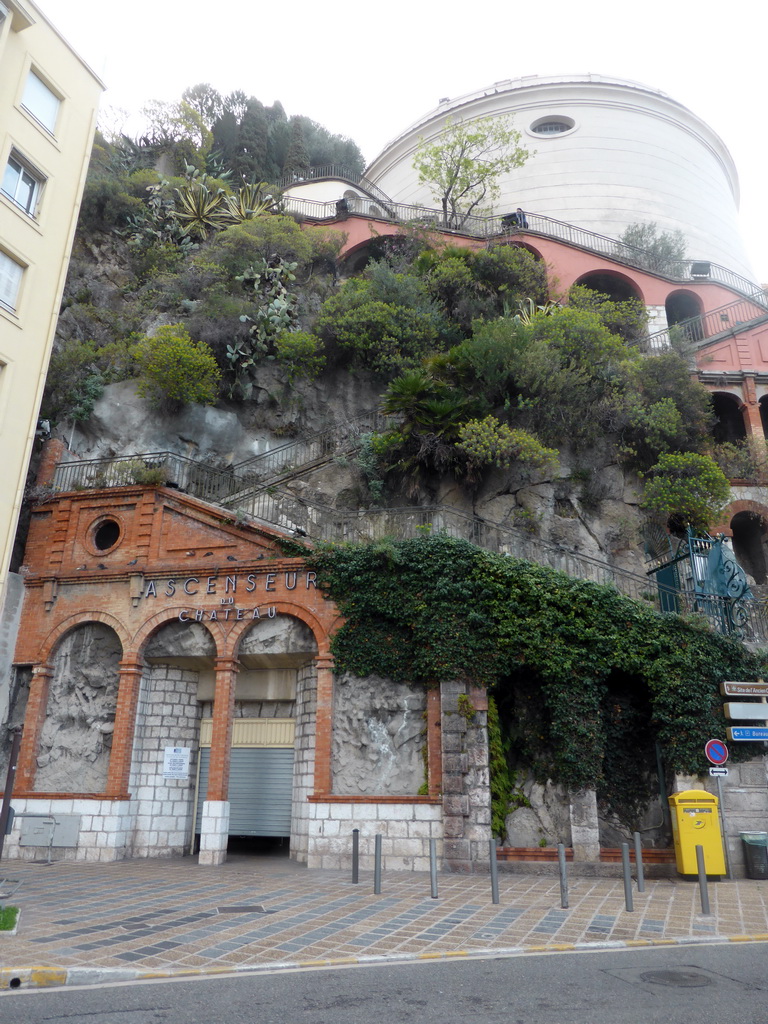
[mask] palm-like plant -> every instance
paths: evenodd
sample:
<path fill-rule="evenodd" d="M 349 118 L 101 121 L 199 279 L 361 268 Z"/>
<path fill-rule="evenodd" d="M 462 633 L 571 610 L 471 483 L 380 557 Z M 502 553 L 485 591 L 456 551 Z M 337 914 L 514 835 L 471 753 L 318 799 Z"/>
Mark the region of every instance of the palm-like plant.
<path fill-rule="evenodd" d="M 264 191 L 269 187 L 265 181 L 257 183 L 246 183 L 234 194 L 225 198 L 226 213 L 234 224 L 257 218 L 265 213 L 275 211 L 278 202 L 273 195 Z"/>
<path fill-rule="evenodd" d="M 209 189 L 203 181 L 193 181 L 179 188 L 174 189 L 177 199 L 173 216 L 180 222 L 188 235 L 204 239 L 213 231 L 225 227 L 229 220 L 225 192 L 221 188 L 214 192 Z"/>

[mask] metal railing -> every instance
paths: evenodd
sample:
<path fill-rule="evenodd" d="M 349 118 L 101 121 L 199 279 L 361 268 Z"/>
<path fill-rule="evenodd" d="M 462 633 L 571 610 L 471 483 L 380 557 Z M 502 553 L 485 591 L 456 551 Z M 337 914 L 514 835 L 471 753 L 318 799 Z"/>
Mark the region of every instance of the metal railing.
<path fill-rule="evenodd" d="M 661 585 L 645 576 L 622 569 L 588 555 L 564 548 L 531 535 L 517 527 L 481 519 L 447 506 L 385 508 L 355 511 L 334 509 L 281 491 L 271 489 L 255 494 L 238 508 L 253 520 L 274 526 L 294 537 L 316 542 L 350 543 L 410 539 L 431 531 L 467 541 L 490 551 L 534 562 L 578 579 L 613 587 L 624 596 L 642 602 L 653 610 L 702 615 L 718 633 L 737 636 L 746 642 L 761 643 L 768 641 L 768 620 L 763 602 L 743 598 L 737 605 L 726 597 L 698 595 Z"/>
<path fill-rule="evenodd" d="M 307 182 L 331 178 L 345 181 L 358 186 L 389 207 L 394 205 L 392 199 L 388 196 L 376 185 L 368 179 L 362 173 L 341 165 L 325 165 L 318 167 L 312 167 L 299 172 L 283 176 L 275 183 L 279 189 L 284 189 Z"/>
<path fill-rule="evenodd" d="M 269 473 L 283 472 L 292 461 L 281 461 L 283 452 L 299 456 L 301 442 L 294 442 L 247 463 L 264 458 L 263 468 L 256 471 L 257 480 L 247 491 L 242 482 L 250 477 L 236 475 L 233 468 L 221 471 L 170 452 L 63 463 L 57 467 L 53 487 L 58 492 L 136 484 L 174 486 L 211 503 L 233 507 L 248 520 L 277 528 L 288 536 L 315 542 L 355 542 L 413 538 L 433 530 L 492 551 L 541 564 L 579 579 L 614 587 L 622 594 L 657 610 L 704 615 L 715 630 L 757 643 L 768 641 L 768 622 L 763 604 L 755 600 L 741 600 L 737 609 L 724 597 L 703 597 L 658 585 L 648 578 L 534 536 L 516 526 L 481 519 L 448 506 L 382 508 L 347 511 L 307 500 L 268 485 Z M 312 459 L 333 455 L 345 438 L 342 430 L 324 446 L 322 439 L 334 431 L 317 435 L 315 448 L 310 443 L 305 451 Z M 356 437 L 352 429 L 346 436 L 351 443 Z"/>
<path fill-rule="evenodd" d="M 398 420 L 374 411 L 305 438 L 294 440 L 223 469 L 210 466 L 170 452 L 160 452 L 64 462 L 57 466 L 52 485 L 55 492 L 117 487 L 135 484 L 172 486 L 205 500 L 233 504 L 241 493 L 246 499 L 251 491 L 267 487 L 271 483 L 311 468 L 353 449 L 365 433 L 386 428 Z"/>
<path fill-rule="evenodd" d="M 410 224 L 497 242 L 506 237 L 530 235 L 539 235 L 565 242 L 676 282 L 706 281 L 719 283 L 743 294 L 760 307 L 768 310 L 768 296 L 756 289 L 756 283 L 728 269 L 710 261 L 661 259 L 650 252 L 589 230 L 542 215 L 526 213 L 527 228 L 510 227 L 508 215 L 478 216 L 445 216 L 440 209 L 385 201 L 386 209 L 381 209 L 368 199 L 346 199 L 346 210 L 349 214 Z M 283 203 L 286 211 L 311 220 L 337 220 L 337 202 L 322 202 L 285 196 Z"/>
<path fill-rule="evenodd" d="M 671 337 L 676 335 L 686 342 L 697 344 L 721 334 L 752 327 L 768 319 L 765 291 L 759 290 L 748 297 L 716 308 L 705 314 L 687 318 L 663 330 L 649 335 L 644 343 L 650 351 L 661 351 L 671 347 Z"/>
<path fill-rule="evenodd" d="M 233 477 L 231 470 L 215 468 L 170 451 L 65 462 L 58 465 L 55 472 L 52 485 L 54 492 L 74 491 L 125 486 L 135 484 L 174 487 L 209 501 L 217 502 L 231 492 Z"/>
<path fill-rule="evenodd" d="M 231 504 L 248 490 L 264 488 L 274 481 L 299 473 L 352 450 L 366 432 L 383 430 L 395 423 L 397 419 L 374 411 L 310 436 L 292 441 L 240 462 L 232 466 L 232 489 L 227 497 L 227 504 Z"/>

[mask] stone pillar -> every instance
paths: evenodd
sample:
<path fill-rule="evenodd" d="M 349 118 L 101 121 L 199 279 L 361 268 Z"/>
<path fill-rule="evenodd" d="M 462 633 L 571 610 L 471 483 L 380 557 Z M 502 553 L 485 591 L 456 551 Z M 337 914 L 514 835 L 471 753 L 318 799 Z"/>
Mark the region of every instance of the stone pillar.
<path fill-rule="evenodd" d="M 574 862 L 599 863 L 600 849 L 599 826 L 597 807 L 596 791 L 592 789 L 570 791 L 570 808 L 571 842 L 574 853 Z"/>
<path fill-rule="evenodd" d="M 204 802 L 201 824 L 201 842 L 199 863 L 211 866 L 223 863 L 226 859 L 229 818 L 228 792 L 231 750 L 232 723 L 238 666 L 236 659 L 217 657 L 215 661 L 215 683 L 212 730 L 207 797 Z"/>
<path fill-rule="evenodd" d="M 137 655 L 129 654 L 119 664 L 120 675 L 112 744 L 105 795 L 115 798 L 126 798 L 128 793 L 136 718 L 142 675 L 142 665 Z"/>
<path fill-rule="evenodd" d="M 755 379 L 751 375 L 744 378 L 743 389 L 744 404 L 741 409 L 747 435 L 758 440 L 765 440 L 761 414 L 756 392 Z"/>
<path fill-rule="evenodd" d="M 200 850 L 198 860 L 200 866 L 220 866 L 226 859 L 230 810 L 229 801 L 207 800 L 203 802 L 200 832 Z"/>
<path fill-rule="evenodd" d="M 332 749 L 333 709 L 333 658 L 328 655 L 321 655 L 315 660 L 316 670 L 316 710 L 315 733 L 315 795 L 327 795 L 331 793 L 332 787 L 331 755 Z"/>
<path fill-rule="evenodd" d="M 478 867 L 486 868 L 488 861 L 488 841 L 490 837 L 490 792 L 488 764 L 487 717 L 487 697 L 484 690 L 476 689 L 468 696 L 464 684 L 451 681 L 441 684 L 441 726 L 442 740 L 444 863 L 452 871 L 470 873 Z"/>
<path fill-rule="evenodd" d="M 34 786 L 40 737 L 46 715 L 50 683 L 53 673 L 51 666 L 42 664 L 33 667 L 24 725 L 24 730 L 18 760 L 15 787 L 18 792 L 32 791 Z"/>

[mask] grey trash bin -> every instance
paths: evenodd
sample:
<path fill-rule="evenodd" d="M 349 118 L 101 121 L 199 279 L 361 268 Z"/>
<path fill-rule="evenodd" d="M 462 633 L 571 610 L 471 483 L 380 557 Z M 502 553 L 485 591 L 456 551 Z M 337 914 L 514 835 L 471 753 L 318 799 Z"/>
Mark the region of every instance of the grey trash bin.
<path fill-rule="evenodd" d="M 751 879 L 768 879 L 768 832 L 740 832 L 742 842 L 746 872 L 746 876 Z"/>

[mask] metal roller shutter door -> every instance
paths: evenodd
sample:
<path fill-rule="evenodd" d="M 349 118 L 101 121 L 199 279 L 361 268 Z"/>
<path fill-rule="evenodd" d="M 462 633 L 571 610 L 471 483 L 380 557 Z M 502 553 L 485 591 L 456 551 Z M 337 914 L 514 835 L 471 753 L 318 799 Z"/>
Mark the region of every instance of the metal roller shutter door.
<path fill-rule="evenodd" d="M 294 749 L 232 748 L 228 797 L 230 802 L 229 835 L 279 837 L 289 837 L 291 832 L 291 804 Z M 199 835 L 203 803 L 207 790 L 210 748 L 201 748 L 196 831 Z"/>

